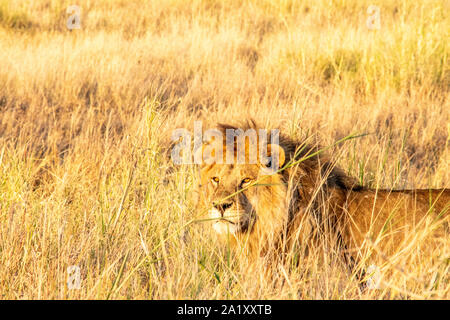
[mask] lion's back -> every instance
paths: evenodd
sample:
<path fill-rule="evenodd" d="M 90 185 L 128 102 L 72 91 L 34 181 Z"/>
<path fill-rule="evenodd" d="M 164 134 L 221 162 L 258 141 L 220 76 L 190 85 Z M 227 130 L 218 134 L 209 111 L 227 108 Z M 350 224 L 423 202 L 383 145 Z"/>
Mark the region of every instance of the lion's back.
<path fill-rule="evenodd" d="M 448 233 L 450 204 L 450 189 L 444 189 L 390 190 L 375 190 L 367 189 L 360 191 L 351 192 L 343 206 L 345 217 L 344 236 L 350 237 L 349 242 L 354 246 L 360 247 L 365 242 L 369 241 L 380 244 L 381 248 L 392 251 L 410 236 L 420 231 L 428 232 L 440 236 Z"/>

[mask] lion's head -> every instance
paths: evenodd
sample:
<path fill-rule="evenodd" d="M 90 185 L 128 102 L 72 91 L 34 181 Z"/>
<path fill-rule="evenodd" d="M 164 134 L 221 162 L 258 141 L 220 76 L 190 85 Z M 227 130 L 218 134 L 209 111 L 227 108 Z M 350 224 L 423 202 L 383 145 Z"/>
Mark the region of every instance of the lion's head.
<path fill-rule="evenodd" d="M 289 219 L 288 183 L 287 170 L 283 170 L 283 165 L 288 161 L 293 149 L 289 146 L 284 144 L 284 138 L 274 131 L 261 131 L 252 122 L 239 128 L 233 126 L 220 124 L 217 130 L 211 133 L 213 137 L 201 148 L 197 150 L 196 155 L 199 165 L 200 182 L 198 188 L 199 198 L 198 207 L 205 212 L 211 221 L 212 227 L 220 239 L 231 239 L 232 243 L 246 243 L 253 248 L 259 244 L 274 243 L 283 228 Z"/>

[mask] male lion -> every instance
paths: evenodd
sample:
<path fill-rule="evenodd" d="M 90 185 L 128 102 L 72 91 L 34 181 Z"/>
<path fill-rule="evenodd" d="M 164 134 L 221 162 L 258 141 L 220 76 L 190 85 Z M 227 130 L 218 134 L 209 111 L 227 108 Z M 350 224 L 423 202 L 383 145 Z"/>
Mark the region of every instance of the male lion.
<path fill-rule="evenodd" d="M 363 246 L 375 248 L 373 256 L 379 254 L 386 256 L 394 254 L 401 244 L 422 227 L 433 230 L 435 234 L 448 236 L 450 189 L 396 190 L 379 190 L 365 188 L 349 177 L 320 152 L 320 148 L 309 146 L 280 134 L 278 143 L 269 143 L 273 136 L 271 132 L 265 140 L 258 134 L 256 139 L 251 139 L 249 132 L 259 130 L 254 122 L 249 122 L 239 128 L 230 125 L 218 124 L 219 135 L 196 152 L 200 160 L 200 182 L 198 188 L 198 209 L 209 213 L 213 226 L 219 237 L 255 256 L 270 253 L 278 255 L 291 249 L 293 244 L 305 242 L 313 231 L 321 233 L 331 230 L 348 263 L 352 263 L 359 258 Z M 266 147 L 267 157 L 261 156 L 261 146 Z M 234 132 L 234 136 L 226 137 L 229 131 Z M 256 161 L 249 161 L 256 152 Z M 278 164 L 274 170 L 273 162 Z M 244 146 L 238 147 L 239 141 Z"/>

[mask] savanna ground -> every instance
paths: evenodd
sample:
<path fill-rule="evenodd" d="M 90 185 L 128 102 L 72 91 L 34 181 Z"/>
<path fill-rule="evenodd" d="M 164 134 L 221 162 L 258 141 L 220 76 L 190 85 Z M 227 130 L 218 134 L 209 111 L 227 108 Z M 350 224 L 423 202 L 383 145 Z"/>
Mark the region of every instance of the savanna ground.
<path fill-rule="evenodd" d="M 413 251 L 390 257 L 380 269 L 384 277 L 379 289 L 360 292 L 356 281 L 333 250 L 319 250 L 301 258 L 298 268 L 281 268 L 270 280 L 246 272 L 245 264 L 217 244 L 206 222 L 190 223 L 198 217 L 190 197 L 197 172 L 193 166 L 173 166 L 164 154 L 173 128 L 192 128 L 194 120 L 202 120 L 204 128 L 218 119 L 227 122 L 251 117 L 264 124 L 269 122 L 293 137 L 303 138 L 313 135 L 325 146 L 351 133 L 368 135 L 333 147 L 331 152 L 338 165 L 369 187 L 398 188 L 449 187 L 450 169 L 449 135 L 450 131 L 449 2 L 437 0 L 406 1 L 308 0 L 181 1 L 96 0 L 62 1 L 57 0 L 0 1 L 0 299 L 310 299 L 450 299 L 449 250 L 450 239 L 442 239 L 444 254 L 424 257 L 413 241 Z M 81 8 L 81 30 L 67 29 L 67 6 L 75 4 Z M 68 288 L 68 266 L 78 266 L 81 273 L 80 289 Z M 380 8 L 380 28 L 367 28 L 370 4 Z"/>

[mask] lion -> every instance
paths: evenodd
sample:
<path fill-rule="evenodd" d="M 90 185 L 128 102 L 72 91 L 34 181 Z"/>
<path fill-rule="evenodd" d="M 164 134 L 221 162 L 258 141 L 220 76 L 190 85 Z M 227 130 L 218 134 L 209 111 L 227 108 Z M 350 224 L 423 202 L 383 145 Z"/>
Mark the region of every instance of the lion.
<path fill-rule="evenodd" d="M 248 121 L 238 127 L 226 124 L 217 124 L 217 135 L 197 150 L 196 156 L 200 158 L 197 209 L 207 213 L 218 238 L 245 251 L 252 257 L 267 255 L 280 256 L 292 249 L 295 244 L 300 244 L 311 239 L 311 235 L 332 232 L 337 245 L 350 267 L 362 256 L 362 247 L 374 246 L 373 256 L 380 255 L 387 257 L 395 253 L 404 242 L 421 227 L 427 227 L 439 236 L 448 236 L 450 196 L 450 189 L 383 190 L 364 187 L 334 164 L 321 148 L 292 139 L 282 134 L 278 134 L 278 142 L 271 141 L 274 135 L 272 131 L 263 139 L 259 134 L 253 140 L 250 133 L 260 130 L 254 121 Z M 249 160 L 255 152 L 257 154 L 253 162 Z M 239 140 L 243 147 L 237 147 Z M 226 136 L 231 131 L 234 135 Z"/>

